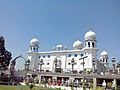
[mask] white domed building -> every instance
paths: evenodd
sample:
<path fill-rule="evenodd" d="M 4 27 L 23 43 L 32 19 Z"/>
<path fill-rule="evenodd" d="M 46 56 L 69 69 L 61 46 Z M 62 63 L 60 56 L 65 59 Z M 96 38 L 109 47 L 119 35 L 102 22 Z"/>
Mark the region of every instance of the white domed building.
<path fill-rule="evenodd" d="M 34 71 L 42 70 L 42 71 L 59 72 L 70 72 L 75 71 L 79 73 L 80 72 L 84 70 L 88 71 L 92 71 L 94 67 L 97 73 L 105 72 L 105 69 L 106 65 L 104 61 L 104 63 L 97 59 L 97 47 L 96 36 L 95 32 L 91 31 L 88 31 L 85 35 L 84 40 L 83 42 L 79 40 L 76 40 L 73 44 L 73 49 L 69 49 L 65 46 L 61 44 L 55 46 L 51 51 L 39 52 L 38 51 L 39 46 L 39 42 L 37 38 L 35 38 L 30 41 L 30 44 L 28 54 L 28 58 L 31 62 L 30 65 L 30 69 Z M 105 51 L 101 53 L 101 60 L 104 57 L 106 57 L 107 61 L 105 62 L 108 62 L 108 55 Z M 93 63 L 93 58 L 95 58 L 95 66 Z M 83 64 L 84 62 L 84 66 Z"/>
<path fill-rule="evenodd" d="M 30 64 L 30 69 L 33 70 L 37 70 L 39 67 L 38 63 L 39 63 L 38 57 L 37 56 L 39 55 L 37 55 L 39 47 L 39 41 L 36 37 L 34 38 L 30 41 L 29 49 L 28 54 L 29 52 L 28 56 L 28 60 L 29 59 L 31 63 Z"/>

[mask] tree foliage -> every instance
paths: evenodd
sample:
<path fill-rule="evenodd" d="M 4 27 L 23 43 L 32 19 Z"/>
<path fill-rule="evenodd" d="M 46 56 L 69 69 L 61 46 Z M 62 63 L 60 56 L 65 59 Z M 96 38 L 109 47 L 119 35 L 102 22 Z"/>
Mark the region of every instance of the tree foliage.
<path fill-rule="evenodd" d="M 5 40 L 3 36 L 0 36 L 0 69 L 4 70 L 8 69 L 9 63 L 10 65 L 10 60 L 13 58 L 11 57 L 12 55 L 10 52 L 5 49 Z"/>

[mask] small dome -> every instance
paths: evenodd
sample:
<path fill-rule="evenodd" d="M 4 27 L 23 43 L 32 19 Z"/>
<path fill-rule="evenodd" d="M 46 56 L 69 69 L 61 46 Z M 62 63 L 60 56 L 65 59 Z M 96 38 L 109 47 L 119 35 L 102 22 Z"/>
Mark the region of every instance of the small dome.
<path fill-rule="evenodd" d="M 63 48 L 63 45 L 57 45 L 56 48 Z"/>
<path fill-rule="evenodd" d="M 64 46 L 60 44 L 61 45 L 57 45 L 56 47 L 56 50 L 63 50 Z"/>
<path fill-rule="evenodd" d="M 33 38 L 30 42 L 30 46 L 31 45 L 39 46 L 39 42 L 37 38 Z"/>
<path fill-rule="evenodd" d="M 109 54 L 105 51 L 102 51 L 100 55 L 101 56 L 107 56 Z"/>
<path fill-rule="evenodd" d="M 75 49 L 82 49 L 82 42 L 79 40 L 78 40 L 74 42 L 73 47 Z"/>
<path fill-rule="evenodd" d="M 96 40 L 96 36 L 95 32 L 94 32 L 90 30 L 91 31 L 88 31 L 85 35 L 85 40 Z"/>

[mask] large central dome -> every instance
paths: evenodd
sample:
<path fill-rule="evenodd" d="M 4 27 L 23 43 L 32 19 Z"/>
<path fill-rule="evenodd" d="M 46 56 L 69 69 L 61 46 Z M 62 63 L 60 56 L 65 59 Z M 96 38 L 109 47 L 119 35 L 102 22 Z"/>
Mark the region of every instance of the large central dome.
<path fill-rule="evenodd" d="M 85 35 L 85 40 L 96 40 L 96 36 L 95 32 L 94 32 L 90 30 L 91 31 L 88 31 Z"/>

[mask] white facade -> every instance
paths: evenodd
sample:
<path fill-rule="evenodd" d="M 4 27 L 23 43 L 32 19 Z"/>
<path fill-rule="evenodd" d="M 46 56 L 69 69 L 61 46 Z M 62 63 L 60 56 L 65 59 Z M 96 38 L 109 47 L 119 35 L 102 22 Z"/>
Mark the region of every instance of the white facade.
<path fill-rule="evenodd" d="M 95 69 L 97 69 L 97 72 L 100 73 L 102 69 L 101 68 L 104 68 L 104 66 L 107 65 L 105 64 L 106 62 L 104 62 L 105 65 L 102 65 L 103 62 L 97 60 L 97 47 L 96 47 L 97 42 L 96 42 L 96 34 L 94 32 L 91 31 L 89 31 L 85 34 L 85 39 L 83 43 L 80 40 L 78 40 L 73 43 L 73 47 L 74 49 L 72 50 L 67 49 L 68 48 L 62 45 L 58 45 L 55 48 L 54 47 L 52 51 L 47 51 L 47 52 L 38 52 L 38 48 L 39 48 L 39 41 L 35 38 L 30 41 L 29 51 L 28 51 L 28 58 L 30 61 L 32 63 L 30 64 L 30 68 L 31 70 L 40 70 L 40 69 L 45 71 L 51 71 L 51 72 L 54 72 L 55 71 L 55 68 L 60 68 L 62 70 L 62 72 L 69 72 L 72 71 L 72 62 L 71 61 L 72 59 L 74 59 L 74 66 L 73 67 L 74 70 L 76 70 L 77 72 L 83 71 L 83 68 L 86 69 L 87 71 L 90 71 L 93 70 L 94 66 L 93 66 L 93 61 L 92 61 L 94 57 L 96 61 L 95 61 Z M 40 64 L 41 62 L 40 62 L 41 60 L 44 61 L 42 62 L 42 65 Z M 84 66 L 83 66 L 83 61 L 84 61 Z M 100 57 L 105 56 L 103 55 Z M 97 64 L 100 64 L 100 65 L 97 65 Z M 102 67 L 99 66 L 102 65 Z M 84 58 L 85 56 L 86 58 Z M 85 59 L 83 60 L 83 58 Z M 55 62 L 57 60 L 57 62 Z M 99 63 L 98 62 L 99 62 Z"/>

